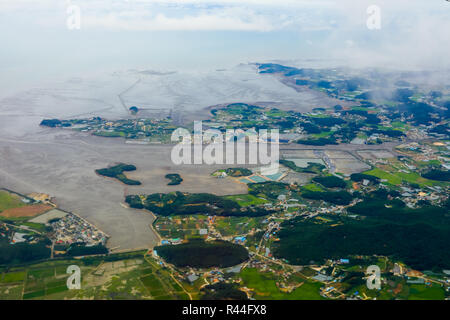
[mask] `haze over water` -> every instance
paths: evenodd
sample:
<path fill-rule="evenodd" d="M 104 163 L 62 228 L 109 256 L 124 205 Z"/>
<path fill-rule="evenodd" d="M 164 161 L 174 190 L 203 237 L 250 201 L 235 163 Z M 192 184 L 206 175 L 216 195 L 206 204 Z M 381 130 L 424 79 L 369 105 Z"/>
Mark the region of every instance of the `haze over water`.
<path fill-rule="evenodd" d="M 31 87 L 38 86 L 60 79 L 103 71 L 111 71 L 139 68 L 158 70 L 211 70 L 230 67 L 242 63 L 272 60 L 307 59 L 323 59 L 329 63 L 352 66 L 380 66 L 398 68 L 447 68 L 449 64 L 447 57 L 450 47 L 448 39 L 450 3 L 443 1 L 357 1 L 335 1 L 319 0 L 301 1 L 285 0 L 279 1 L 255 0 L 136 0 L 132 1 L 80 0 L 70 2 L 43 0 L 3 0 L 0 5 L 0 70 L 0 97 Z M 368 5 L 377 4 L 381 10 L 381 30 L 369 30 L 366 25 Z M 66 25 L 69 15 L 67 11 L 71 4 L 81 9 L 81 21 L 80 30 L 69 30 Z"/>

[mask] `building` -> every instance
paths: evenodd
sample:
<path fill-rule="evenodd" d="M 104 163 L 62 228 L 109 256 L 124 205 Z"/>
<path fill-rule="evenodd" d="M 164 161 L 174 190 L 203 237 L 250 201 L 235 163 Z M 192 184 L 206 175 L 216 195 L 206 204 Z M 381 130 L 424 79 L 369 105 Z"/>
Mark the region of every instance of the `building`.
<path fill-rule="evenodd" d="M 395 276 L 399 276 L 403 274 L 404 272 L 403 267 L 397 263 L 395 263 L 392 272 Z"/>
<path fill-rule="evenodd" d="M 198 276 L 194 274 L 191 274 L 187 276 L 187 280 L 191 283 L 195 282 L 199 277 Z"/>
<path fill-rule="evenodd" d="M 235 237 L 234 240 L 235 243 L 239 243 L 241 244 L 245 243 L 246 239 L 246 237 L 242 236 L 237 236 L 239 237 Z"/>
<path fill-rule="evenodd" d="M 24 233 L 15 232 L 12 239 L 11 244 L 13 244 L 25 242 L 28 240 L 25 238 L 26 234 Z"/>
<path fill-rule="evenodd" d="M 51 202 L 51 198 L 50 195 L 42 193 L 32 193 L 27 196 L 29 197 L 36 201 L 44 203 L 49 203 Z"/>

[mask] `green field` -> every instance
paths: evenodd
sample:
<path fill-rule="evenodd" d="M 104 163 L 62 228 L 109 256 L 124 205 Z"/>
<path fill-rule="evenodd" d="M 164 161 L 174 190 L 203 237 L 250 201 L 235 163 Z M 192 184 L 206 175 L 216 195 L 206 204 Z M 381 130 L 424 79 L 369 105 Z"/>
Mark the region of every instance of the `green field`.
<path fill-rule="evenodd" d="M 171 277 L 169 271 L 150 259 L 144 259 L 143 251 L 128 253 L 118 254 L 107 257 L 113 262 L 104 261 L 105 257 L 94 257 L 82 260 L 62 260 L 48 261 L 10 269 L 8 273 L 5 269 L 0 275 L 0 300 L 13 299 L 17 300 L 24 299 L 87 299 L 188 299 L 181 287 Z M 82 274 L 81 290 L 68 290 L 66 282 L 68 276 L 66 272 L 67 266 L 73 264 L 80 266 Z M 96 273 L 97 267 L 105 266 L 108 271 Z"/>
<path fill-rule="evenodd" d="M 94 132 L 93 135 L 104 137 L 125 137 L 126 134 L 123 132 L 118 132 L 100 131 L 98 132 Z"/>
<path fill-rule="evenodd" d="M 265 113 L 269 117 L 285 117 L 289 114 L 287 112 L 282 110 L 276 109 L 271 109 Z"/>
<path fill-rule="evenodd" d="M 21 207 L 25 205 L 18 196 L 10 193 L 6 191 L 0 190 L 0 212 L 9 209 L 14 208 Z"/>
<path fill-rule="evenodd" d="M 256 299 L 279 300 L 322 300 L 324 299 L 319 293 L 322 284 L 317 282 L 312 282 L 307 280 L 299 287 L 290 293 L 287 293 L 280 291 L 276 284 L 277 280 L 273 274 L 262 273 L 256 269 L 252 269 L 248 268 L 243 270 L 240 274 L 244 285 L 249 288 L 254 290 L 254 296 Z"/>
<path fill-rule="evenodd" d="M 394 185 L 399 185 L 403 182 L 412 183 L 416 183 L 422 187 L 427 186 L 431 186 L 435 184 L 439 184 L 427 179 L 421 177 L 418 173 L 414 172 L 410 172 L 408 173 L 396 171 L 394 172 L 389 172 L 382 170 L 378 168 L 373 169 L 362 173 L 377 177 L 381 179 L 386 179 L 389 184 Z"/>
<path fill-rule="evenodd" d="M 374 168 L 374 169 L 364 172 L 364 174 L 366 174 L 374 176 L 378 178 L 387 180 L 388 183 L 394 185 L 398 185 L 402 183 L 402 179 L 399 177 L 395 175 L 389 173 L 378 168 Z"/>
<path fill-rule="evenodd" d="M 28 299 L 41 298 L 45 296 L 45 290 L 39 290 L 37 291 L 29 292 L 24 294 L 23 297 L 24 300 Z"/>
<path fill-rule="evenodd" d="M 396 129 L 398 129 L 404 131 L 408 130 L 409 129 L 409 125 L 406 124 L 402 122 L 398 121 L 393 121 L 395 122 L 391 122 L 392 127 Z"/>
<path fill-rule="evenodd" d="M 34 230 L 42 233 L 46 231 L 46 226 L 44 224 L 38 223 L 29 222 L 25 222 L 21 224 L 30 227 L 28 228 L 34 229 Z"/>
<path fill-rule="evenodd" d="M 24 280 L 26 275 L 26 272 L 20 271 L 22 272 L 12 272 L 4 274 L 2 279 L 1 282 L 4 283 L 9 283 L 20 282 Z"/>
<path fill-rule="evenodd" d="M 310 136 L 317 139 L 318 138 L 326 138 L 330 137 L 333 133 L 332 131 L 322 131 L 321 133 L 315 134 L 311 134 Z"/>
<path fill-rule="evenodd" d="M 423 168 L 431 166 L 438 166 L 438 168 L 441 164 L 441 161 L 437 160 L 431 160 L 429 161 L 420 161 L 415 163 L 418 167 Z"/>
<path fill-rule="evenodd" d="M 29 271 L 28 274 L 28 278 L 39 279 L 55 276 L 55 272 L 54 268 L 46 268 L 44 269 L 34 269 Z"/>
<path fill-rule="evenodd" d="M 226 196 L 225 198 L 236 201 L 239 205 L 243 207 L 252 205 L 256 205 L 268 203 L 269 201 L 266 200 L 249 194 L 243 194 L 241 195 L 236 195 Z"/>
<path fill-rule="evenodd" d="M 301 187 L 302 189 L 303 190 L 315 192 L 320 192 L 325 191 L 322 187 L 316 184 L 312 183 L 310 184 L 308 184 Z"/>
<path fill-rule="evenodd" d="M 166 293 L 163 286 L 159 280 L 154 276 L 152 275 L 147 275 L 149 276 L 142 277 L 141 280 L 144 285 L 152 296 L 155 297 L 159 296 L 166 295 Z"/>
<path fill-rule="evenodd" d="M 408 298 L 408 300 L 443 300 L 445 297 L 445 293 L 443 288 L 439 286 L 436 285 L 430 286 L 414 284 L 410 286 L 410 294 Z"/>

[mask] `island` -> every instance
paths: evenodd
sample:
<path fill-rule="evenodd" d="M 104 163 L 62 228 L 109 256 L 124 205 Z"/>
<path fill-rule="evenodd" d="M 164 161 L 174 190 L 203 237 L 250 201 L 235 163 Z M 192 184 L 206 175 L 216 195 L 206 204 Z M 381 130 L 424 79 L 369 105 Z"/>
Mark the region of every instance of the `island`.
<path fill-rule="evenodd" d="M 110 167 L 96 170 L 95 172 L 100 175 L 107 177 L 109 177 L 114 178 L 127 185 L 141 185 L 141 182 L 136 180 L 128 179 L 123 172 L 128 171 L 135 171 L 136 167 L 133 165 L 121 163 L 120 164 Z"/>
<path fill-rule="evenodd" d="M 165 178 L 170 180 L 171 181 L 167 184 L 170 185 L 179 185 L 183 180 L 180 176 L 179 174 L 167 174 L 165 177 Z"/>

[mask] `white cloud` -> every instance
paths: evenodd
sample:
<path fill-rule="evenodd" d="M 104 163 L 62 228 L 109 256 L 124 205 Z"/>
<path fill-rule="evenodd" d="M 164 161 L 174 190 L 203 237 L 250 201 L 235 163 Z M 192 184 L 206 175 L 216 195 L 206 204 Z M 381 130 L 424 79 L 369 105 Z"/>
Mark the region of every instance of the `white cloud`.
<path fill-rule="evenodd" d="M 38 0 L 0 0 L 0 24 L 7 27 L 9 23 L 23 23 L 24 33 L 27 29 L 33 30 L 35 26 L 65 31 L 66 7 L 70 3 L 80 6 L 82 30 L 88 32 L 92 30 L 133 31 L 236 31 L 264 32 L 270 40 L 271 31 L 286 32 L 282 35 L 292 40 L 295 44 L 279 50 L 295 56 L 292 48 L 297 47 L 295 41 L 304 41 L 314 57 L 314 54 L 348 58 L 353 63 L 365 64 L 378 61 L 396 61 L 400 64 L 422 64 L 426 62 L 432 64 L 449 65 L 450 43 L 448 39 L 450 3 L 443 0 L 429 1 L 409 0 L 230 0 Z M 371 31 L 366 28 L 367 6 L 377 4 L 381 8 L 382 30 Z M 10 27 L 0 31 L 0 37 L 6 31 L 15 32 Z M 297 52 L 298 56 L 304 56 L 305 52 Z"/>
<path fill-rule="evenodd" d="M 270 31 L 275 28 L 269 19 L 261 15 L 256 14 L 251 11 L 246 11 L 238 9 L 229 8 L 224 10 L 215 10 L 211 12 L 203 12 L 196 14 L 187 14 L 179 17 L 173 16 L 169 16 L 164 13 L 139 12 L 135 11 L 111 12 L 104 14 L 88 15 L 83 17 L 83 26 L 90 28 L 103 28 L 115 30 L 156 31 L 174 31 L 178 30 L 189 31 L 220 31 L 224 30 L 235 31 Z"/>

